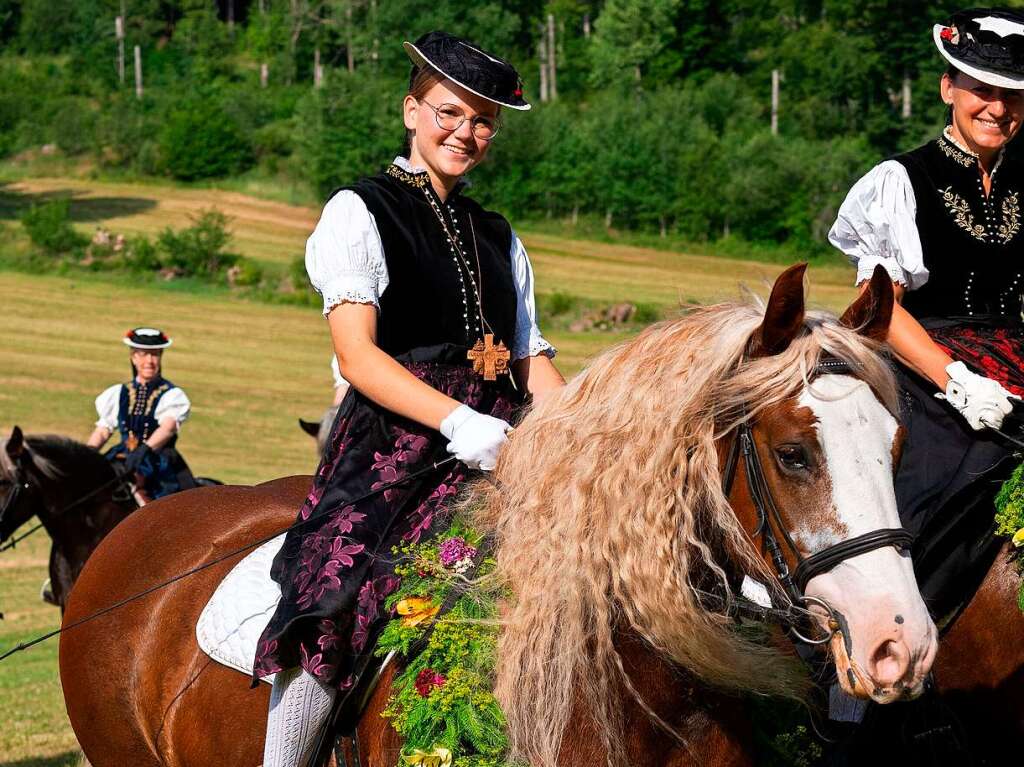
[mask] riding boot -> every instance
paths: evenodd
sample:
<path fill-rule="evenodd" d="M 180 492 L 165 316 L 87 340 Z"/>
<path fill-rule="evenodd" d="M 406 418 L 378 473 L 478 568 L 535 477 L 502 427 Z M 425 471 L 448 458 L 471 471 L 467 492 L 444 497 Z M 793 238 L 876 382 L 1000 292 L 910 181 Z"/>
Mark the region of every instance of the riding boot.
<path fill-rule="evenodd" d="M 264 756 L 263 767 L 306 767 L 317 741 L 318 736 L 330 713 L 336 690 L 327 687 L 306 671 L 298 668 L 277 672 L 271 693 Z"/>

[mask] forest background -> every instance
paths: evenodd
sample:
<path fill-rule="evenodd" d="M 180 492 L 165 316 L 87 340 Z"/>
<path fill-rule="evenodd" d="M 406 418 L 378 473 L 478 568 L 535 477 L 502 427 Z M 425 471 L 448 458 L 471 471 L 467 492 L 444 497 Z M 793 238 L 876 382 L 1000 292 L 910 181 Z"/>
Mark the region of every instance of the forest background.
<path fill-rule="evenodd" d="M 332 189 L 382 167 L 401 147 L 398 112 L 410 66 L 399 43 L 433 29 L 446 29 L 507 57 L 520 69 L 533 112 L 509 115 L 489 161 L 474 173 L 474 196 L 517 221 L 553 221 L 591 236 L 598 230 L 629 230 L 714 252 L 807 258 L 828 252 L 825 236 L 844 194 L 856 177 L 882 158 L 935 136 L 946 116 L 936 90 L 943 65 L 931 41 L 930 27 L 958 5 L 917 0 L 480 0 L 469 3 L 404 0 L 0 0 L 0 157 L 37 160 L 41 146 L 64 163 L 77 162 L 93 176 L 132 180 L 156 176 L 192 183 L 228 177 L 250 191 L 315 205 Z M 123 17 L 124 79 L 120 76 L 115 18 Z M 778 76 L 778 112 L 772 128 L 772 71 Z M 140 96 L 134 78 L 135 45 L 143 77 Z"/>

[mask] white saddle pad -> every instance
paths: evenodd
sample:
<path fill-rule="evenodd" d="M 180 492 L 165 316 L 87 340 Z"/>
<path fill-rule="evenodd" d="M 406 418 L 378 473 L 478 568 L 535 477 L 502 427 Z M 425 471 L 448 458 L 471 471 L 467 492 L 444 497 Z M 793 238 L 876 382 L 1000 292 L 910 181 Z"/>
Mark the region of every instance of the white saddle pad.
<path fill-rule="evenodd" d="M 200 648 L 215 661 L 248 675 L 252 674 L 257 643 L 274 612 L 282 594 L 279 585 L 270 578 L 269 572 L 272 561 L 283 544 L 286 535 L 282 534 L 251 552 L 234 567 L 219 585 L 201 614 L 196 626 L 196 636 Z M 262 680 L 271 683 L 274 675 L 269 675 Z"/>

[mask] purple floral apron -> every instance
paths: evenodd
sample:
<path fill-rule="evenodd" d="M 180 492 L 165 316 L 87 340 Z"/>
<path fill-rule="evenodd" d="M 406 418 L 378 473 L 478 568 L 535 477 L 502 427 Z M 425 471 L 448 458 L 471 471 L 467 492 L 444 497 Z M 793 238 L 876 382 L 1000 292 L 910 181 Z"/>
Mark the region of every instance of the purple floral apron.
<path fill-rule="evenodd" d="M 393 569 L 393 547 L 442 530 L 449 519 L 451 503 L 468 470 L 462 463 L 454 463 L 355 503 L 346 502 L 446 458 L 446 441 L 439 433 L 376 405 L 352 388 L 340 406 L 324 457 L 314 477 L 312 488 L 299 513 L 298 520 L 315 520 L 289 533 L 272 566 L 270 575 L 282 587 L 282 598 L 258 645 L 253 679 L 299 665 L 325 683 L 345 691 L 353 685 L 388 617 L 383 600 L 400 585 Z M 453 358 L 452 348 L 421 349 L 397 358 L 410 372 L 433 387 L 479 411 L 510 421 L 517 398 L 507 380 L 489 384 L 465 365 L 438 361 Z"/>

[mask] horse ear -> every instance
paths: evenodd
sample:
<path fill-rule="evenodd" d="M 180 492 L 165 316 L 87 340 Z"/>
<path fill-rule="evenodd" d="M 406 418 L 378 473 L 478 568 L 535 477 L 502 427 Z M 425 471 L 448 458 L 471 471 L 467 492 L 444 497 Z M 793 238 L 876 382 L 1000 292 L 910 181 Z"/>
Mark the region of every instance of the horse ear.
<path fill-rule="evenodd" d="M 804 280 L 807 264 L 801 263 L 787 268 L 775 281 L 766 309 L 763 322 L 751 337 L 750 357 L 763 357 L 778 354 L 785 350 L 801 330 L 804 320 Z"/>
<path fill-rule="evenodd" d="M 7 454 L 13 459 L 19 458 L 24 450 L 24 439 L 22 431 L 19 426 L 14 426 L 10 437 L 7 441 L 5 446 Z"/>
<path fill-rule="evenodd" d="M 299 421 L 300 428 L 309 435 L 315 438 L 318 436 L 320 426 L 319 423 L 306 421 L 300 418 Z"/>
<path fill-rule="evenodd" d="M 841 324 L 856 331 L 860 334 L 880 342 L 887 338 L 894 306 L 894 292 L 891 277 L 881 265 L 876 265 L 867 289 L 849 306 L 840 319 Z"/>

